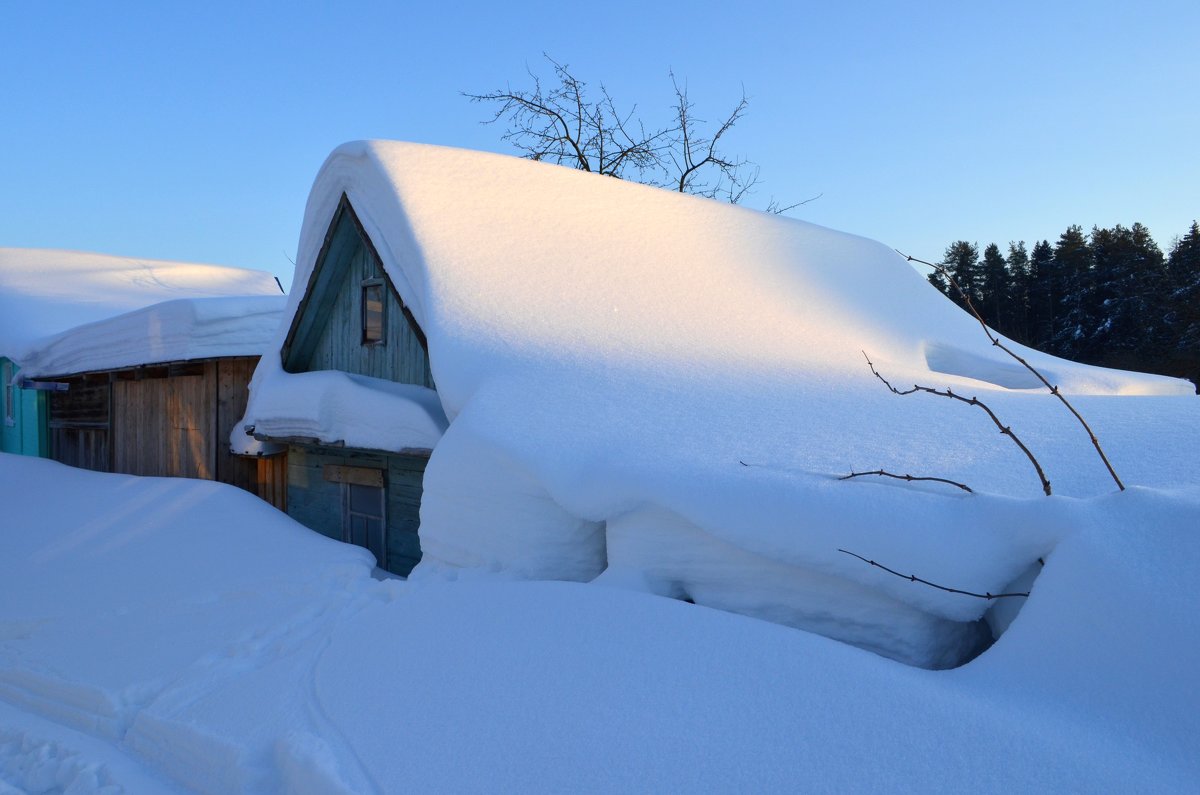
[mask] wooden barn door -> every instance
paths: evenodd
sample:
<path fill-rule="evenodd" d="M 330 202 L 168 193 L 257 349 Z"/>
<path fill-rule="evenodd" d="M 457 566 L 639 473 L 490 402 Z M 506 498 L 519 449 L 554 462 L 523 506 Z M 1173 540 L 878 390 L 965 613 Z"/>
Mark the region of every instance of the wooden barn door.
<path fill-rule="evenodd" d="M 208 479 L 215 478 L 215 455 L 212 424 L 214 413 L 215 389 L 212 385 L 216 366 L 211 362 L 163 377 L 146 377 L 139 380 L 118 380 L 113 385 L 113 425 L 112 452 L 115 472 L 149 476 L 178 476 Z"/>

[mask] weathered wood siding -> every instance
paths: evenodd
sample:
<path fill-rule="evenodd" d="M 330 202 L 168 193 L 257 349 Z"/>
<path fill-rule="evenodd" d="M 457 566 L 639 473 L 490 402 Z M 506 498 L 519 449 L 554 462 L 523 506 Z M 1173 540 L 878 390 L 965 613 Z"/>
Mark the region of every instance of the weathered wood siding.
<path fill-rule="evenodd" d="M 70 391 L 50 393 L 48 426 L 50 441 L 50 456 L 65 464 L 98 471 L 110 471 L 109 431 L 111 422 L 110 405 L 110 390 L 107 375 L 67 379 Z"/>
<path fill-rule="evenodd" d="M 242 488 L 258 496 L 281 510 L 286 511 L 286 481 L 287 475 L 286 454 L 263 457 L 246 457 L 233 454 L 230 447 L 230 436 L 236 425 L 244 417 L 248 398 L 248 385 L 259 357 L 238 357 L 217 360 L 216 381 L 216 480 Z"/>
<path fill-rule="evenodd" d="M 113 422 L 111 436 L 113 471 L 128 474 L 216 479 L 215 410 L 216 362 L 204 362 L 199 374 L 115 381 L 113 385 Z"/>
<path fill-rule="evenodd" d="M 287 371 L 339 370 L 393 381 L 434 387 L 428 355 L 419 333 L 371 246 L 363 238 L 349 208 L 347 204 L 334 222 L 297 315 L 284 356 Z M 364 344 L 362 338 L 362 283 L 374 279 L 381 279 L 386 283 L 384 316 L 385 336 L 383 343 Z"/>
<path fill-rule="evenodd" d="M 77 376 L 67 379 L 70 391 L 53 393 L 50 402 L 51 457 L 64 463 L 96 470 L 146 476 L 177 476 L 216 480 L 248 490 L 279 508 L 286 510 L 286 455 L 250 459 L 231 453 L 229 433 L 245 413 L 248 384 L 258 357 L 235 357 Z"/>
<path fill-rule="evenodd" d="M 323 447 L 292 445 L 288 452 L 288 513 L 303 524 L 331 538 L 344 540 L 345 484 L 327 480 L 325 466 L 358 467 L 380 470 L 383 476 L 387 533 L 387 561 L 379 561 L 380 568 L 406 576 L 421 558 L 418 530 L 423 475 L 428 459 L 424 456 L 372 453 Z"/>

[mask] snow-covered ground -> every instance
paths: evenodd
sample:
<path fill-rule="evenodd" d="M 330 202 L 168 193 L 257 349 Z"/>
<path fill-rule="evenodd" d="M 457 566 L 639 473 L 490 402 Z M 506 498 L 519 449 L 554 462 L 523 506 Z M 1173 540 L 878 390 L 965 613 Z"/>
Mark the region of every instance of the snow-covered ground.
<path fill-rule="evenodd" d="M 218 483 L 96 474 L 33 458 L 0 455 L 0 774 L 0 792 L 206 793 L 461 791 L 1193 792 L 1200 773 L 1200 695 L 1194 674 L 1200 639 L 1193 584 L 1200 567 L 1200 499 L 1195 488 L 1138 489 L 1094 499 L 1091 525 L 1059 540 L 1014 624 L 991 649 L 961 669 L 936 672 L 918 669 L 807 632 L 660 597 L 594 584 L 518 581 L 475 573 L 456 581 L 375 579 L 367 552 L 313 534 L 246 493 Z M 842 484 L 865 494 L 888 487 Z M 895 532 L 881 520 L 879 540 Z"/>

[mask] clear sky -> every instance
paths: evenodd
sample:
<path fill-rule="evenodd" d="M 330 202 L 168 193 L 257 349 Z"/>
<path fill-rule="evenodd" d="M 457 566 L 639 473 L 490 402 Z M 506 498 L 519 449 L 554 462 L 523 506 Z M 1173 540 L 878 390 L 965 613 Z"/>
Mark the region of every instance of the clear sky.
<path fill-rule="evenodd" d="M 651 119 L 663 118 L 672 99 L 667 70 L 686 80 L 701 118 L 729 112 L 744 90 L 751 99 L 749 116 L 729 135 L 729 149 L 760 164 L 763 183 L 751 206 L 823 195 L 792 213 L 795 217 L 875 238 L 923 258 L 939 258 L 949 242 L 1054 239 L 1068 225 L 1146 224 L 1164 249 L 1200 215 L 1200 37 L 1200 2 L 898 2 L 487 3 L 27 2 L 0 0 L 0 245 L 61 248 L 257 267 L 275 272 L 288 285 L 307 191 L 325 155 L 342 141 L 364 138 L 392 138 L 503 152 L 502 128 L 479 124 L 488 114 L 459 93 L 528 84 L 526 65 L 542 71 L 544 51 Z"/>

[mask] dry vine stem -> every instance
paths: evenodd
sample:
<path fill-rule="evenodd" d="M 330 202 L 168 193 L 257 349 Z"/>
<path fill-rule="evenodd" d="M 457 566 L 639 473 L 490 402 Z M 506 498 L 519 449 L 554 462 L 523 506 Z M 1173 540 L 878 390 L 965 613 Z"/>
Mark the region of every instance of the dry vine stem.
<path fill-rule="evenodd" d="M 1031 372 L 1049 391 L 1053 395 L 1058 398 L 1078 421 L 1087 433 L 1096 451 L 1116 484 L 1121 491 L 1126 490 L 1101 447 L 1096 436 L 1088 424 L 1075 408 L 1066 399 L 1056 385 L 1052 385 L 1043 375 L 1026 360 L 1004 345 L 988 326 L 973 304 L 969 295 L 945 268 L 911 256 L 897 250 L 908 262 L 916 262 L 932 268 L 947 279 L 964 301 L 968 309 L 979 323 L 985 334 L 995 347 L 999 348 Z"/>
<path fill-rule="evenodd" d="M 900 475 L 888 472 L 882 469 L 860 472 L 851 471 L 850 474 L 839 478 L 839 480 L 847 480 L 853 478 L 872 475 L 892 478 L 909 482 L 916 481 L 928 481 L 939 482 L 951 485 L 970 493 L 974 493 L 970 487 L 962 483 L 944 478 L 923 476 L 914 476 L 910 474 Z"/>
<path fill-rule="evenodd" d="M 902 396 L 912 394 L 916 392 L 923 392 L 956 400 L 982 409 L 999 429 L 1001 434 L 1010 438 L 1027 457 L 1035 469 L 1046 495 L 1051 496 L 1051 486 L 1038 461 L 1031 452 L 1012 430 L 1010 426 L 1004 425 L 993 411 L 984 403 L 973 396 L 969 398 L 956 394 L 949 387 L 945 391 L 918 385 L 914 385 L 912 389 L 904 390 L 897 389 L 885 378 L 876 369 L 864 350 L 864 356 L 873 374 L 894 394 Z"/>
<path fill-rule="evenodd" d="M 879 563 L 847 550 L 839 548 L 838 551 L 856 558 L 874 567 L 880 568 L 887 572 L 906 580 L 923 584 L 946 592 L 970 596 L 989 600 L 1010 597 L 1029 597 L 1029 592 L 1020 592 L 993 594 L 986 592 L 982 594 L 943 586 L 910 574 L 903 574 Z"/>

